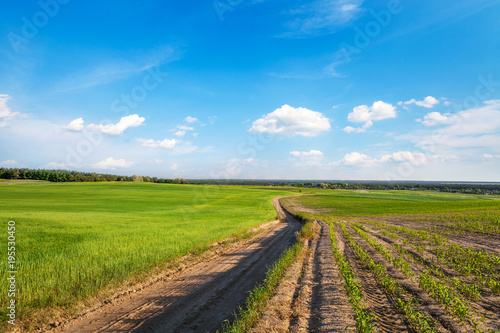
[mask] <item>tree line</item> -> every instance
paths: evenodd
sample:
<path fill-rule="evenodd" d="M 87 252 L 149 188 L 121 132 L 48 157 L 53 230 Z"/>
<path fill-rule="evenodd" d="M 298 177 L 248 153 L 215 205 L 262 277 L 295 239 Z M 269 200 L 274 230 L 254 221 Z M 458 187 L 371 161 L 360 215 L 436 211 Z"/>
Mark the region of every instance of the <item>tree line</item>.
<path fill-rule="evenodd" d="M 42 180 L 54 182 L 106 182 L 113 181 L 142 182 L 184 184 L 227 185 L 270 186 L 279 186 L 305 188 L 344 189 L 369 190 L 399 190 L 432 191 L 478 194 L 500 195 L 500 183 L 476 183 L 458 182 L 454 183 L 448 182 L 435 182 L 397 181 L 393 182 L 375 181 L 310 181 L 298 180 L 294 181 L 272 180 L 247 180 L 241 179 L 237 180 L 227 179 L 201 179 L 187 180 L 182 178 L 170 179 L 136 175 L 130 176 L 124 176 L 108 174 L 101 174 L 93 172 L 83 172 L 63 170 L 54 170 L 19 168 L 0 168 L 0 179 L 23 179 Z"/>
<path fill-rule="evenodd" d="M 108 174 L 101 174 L 93 172 L 83 172 L 63 170 L 27 169 L 29 168 L 0 168 L 0 179 L 19 179 L 42 180 L 53 182 L 102 182 L 117 181 L 140 182 L 165 183 L 180 184 L 188 184 L 188 181 L 182 178 L 168 179 L 155 177 L 132 175 L 134 176 L 124 176 Z"/>
<path fill-rule="evenodd" d="M 402 181 L 331 181 L 323 180 L 319 181 L 289 180 L 285 181 L 281 180 L 239 180 L 225 179 L 221 180 L 213 179 L 198 179 L 189 181 L 192 184 L 219 185 L 236 185 L 259 186 L 275 186 L 305 188 L 342 189 L 365 190 L 401 190 L 424 191 L 434 191 L 456 193 L 500 195 L 500 183 L 482 183 L 456 182 Z"/>

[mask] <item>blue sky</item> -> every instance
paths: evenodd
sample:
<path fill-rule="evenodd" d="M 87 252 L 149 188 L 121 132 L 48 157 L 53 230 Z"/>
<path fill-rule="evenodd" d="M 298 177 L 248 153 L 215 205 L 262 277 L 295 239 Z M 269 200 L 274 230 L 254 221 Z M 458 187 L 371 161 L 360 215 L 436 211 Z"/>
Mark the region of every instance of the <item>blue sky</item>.
<path fill-rule="evenodd" d="M 89 1 L 43 0 L 39 1 L 9 3 L 0 14 L 0 166 L 80 170 L 129 175 L 136 174 L 162 177 L 207 178 L 329 179 L 500 181 L 500 0 L 402 1 L 324 0 L 300 1 L 271 0 L 163 1 Z"/>

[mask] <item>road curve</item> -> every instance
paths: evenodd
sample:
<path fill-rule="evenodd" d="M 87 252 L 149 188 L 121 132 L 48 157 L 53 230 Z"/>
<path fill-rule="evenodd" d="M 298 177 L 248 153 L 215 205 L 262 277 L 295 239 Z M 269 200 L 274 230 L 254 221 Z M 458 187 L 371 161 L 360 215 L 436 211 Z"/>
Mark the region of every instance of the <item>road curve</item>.
<path fill-rule="evenodd" d="M 279 257 L 282 252 L 296 240 L 295 234 L 300 228 L 300 223 L 282 209 L 277 197 L 274 204 L 281 222 L 273 225 L 252 238 L 239 244 L 229 252 L 216 257 L 211 260 L 197 264 L 169 278 L 157 282 L 149 287 L 129 295 L 127 299 L 103 307 L 85 316 L 63 325 L 56 330 L 59 332 L 213 332 L 221 329 L 223 321 L 232 321 L 234 310 L 243 304 L 250 291 L 263 280 L 268 269 Z"/>

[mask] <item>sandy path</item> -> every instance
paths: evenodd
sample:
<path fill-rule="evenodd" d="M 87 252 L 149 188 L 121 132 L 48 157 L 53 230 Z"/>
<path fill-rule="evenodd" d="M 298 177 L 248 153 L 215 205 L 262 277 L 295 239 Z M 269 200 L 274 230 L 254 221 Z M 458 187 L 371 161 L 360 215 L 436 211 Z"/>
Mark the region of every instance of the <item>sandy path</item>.
<path fill-rule="evenodd" d="M 322 221 L 316 221 L 316 228 L 317 236 L 306 244 L 308 250 L 305 258 L 301 258 L 290 267 L 279 287 L 276 294 L 270 301 L 261 319 L 252 332 L 356 332 L 354 316 L 343 287 L 338 269 L 334 261 L 328 225 Z"/>
<path fill-rule="evenodd" d="M 250 239 L 240 243 L 229 251 L 208 261 L 197 264 L 164 280 L 159 281 L 137 293 L 133 293 L 59 328 L 60 332 L 211 332 L 221 328 L 221 323 L 227 320 L 232 321 L 235 309 L 243 304 L 250 291 L 263 280 L 268 269 L 288 246 L 292 245 L 296 239 L 295 232 L 299 230 L 301 225 L 282 210 L 278 199 L 274 199 L 274 204 L 282 223 L 277 223 Z"/>

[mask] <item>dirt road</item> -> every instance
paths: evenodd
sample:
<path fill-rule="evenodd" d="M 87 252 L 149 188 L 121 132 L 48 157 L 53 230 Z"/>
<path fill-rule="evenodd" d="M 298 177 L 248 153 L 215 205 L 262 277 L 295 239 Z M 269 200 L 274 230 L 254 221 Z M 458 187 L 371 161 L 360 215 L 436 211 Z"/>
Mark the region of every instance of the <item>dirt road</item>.
<path fill-rule="evenodd" d="M 250 291 L 263 280 L 268 269 L 286 248 L 294 243 L 296 231 L 300 229 L 300 223 L 284 212 L 277 198 L 273 202 L 282 223 L 275 223 L 249 240 L 239 243 L 228 251 L 208 261 L 197 264 L 164 280 L 159 281 L 144 289 L 120 298 L 83 317 L 77 319 L 58 328 L 57 332 L 212 332 L 221 328 L 222 323 L 227 320 L 231 321 L 235 310 L 243 304 Z"/>

